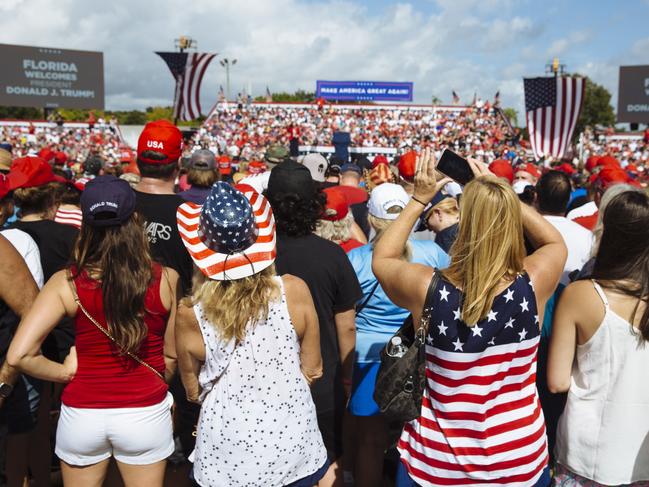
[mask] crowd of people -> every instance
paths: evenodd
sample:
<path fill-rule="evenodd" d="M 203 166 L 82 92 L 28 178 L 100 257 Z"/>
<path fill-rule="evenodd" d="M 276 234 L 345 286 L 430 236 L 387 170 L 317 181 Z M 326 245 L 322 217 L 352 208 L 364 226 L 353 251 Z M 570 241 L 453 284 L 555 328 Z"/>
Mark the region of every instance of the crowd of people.
<path fill-rule="evenodd" d="M 109 132 L 58 162 L 55 154 L 74 143 L 74 132 L 52 128 L 38 134 L 5 132 L 1 148 L 10 158 L 0 169 L 0 420 L 4 429 L 4 477 L 9 487 L 51 485 L 58 474 L 66 486 L 141 485 L 260 486 L 407 486 L 470 485 L 545 486 L 649 485 L 649 392 L 641 385 L 649 359 L 649 201 L 645 165 L 640 146 L 577 161 L 533 162 L 507 136 L 491 106 L 449 112 L 312 108 L 296 110 L 250 107 L 219 112 L 189 141 L 169 121 L 148 122 L 139 137 L 135 163 L 112 164 Z M 396 423 L 376 397 L 384 357 L 402 357 L 400 327 L 410 318 L 423 329 L 421 365 L 425 380 L 415 419 Z M 352 145 L 376 144 L 400 149 L 396 158 L 290 154 L 295 136 L 323 145 L 337 131 L 351 131 Z M 466 155 L 473 179 L 463 186 L 435 170 L 438 157 L 446 146 Z M 393 382 L 391 388 L 411 393 L 406 383 Z M 103 129 L 87 129 L 91 139 Z"/>
<path fill-rule="evenodd" d="M 469 151 L 479 156 L 491 157 L 514 146 L 517 137 L 494 106 L 488 103 L 469 107 L 447 107 L 421 108 L 391 107 L 379 108 L 324 106 L 310 105 L 305 107 L 254 104 L 239 108 L 233 105 L 223 104 L 217 107 L 199 131 L 195 140 L 214 151 L 248 159 L 260 156 L 268 145 L 277 143 L 287 146 L 292 139 L 305 146 L 323 146 L 330 145 L 334 133 L 340 131 L 350 133 L 352 147 L 408 149 L 428 146 L 436 148 L 451 147 L 461 151 Z"/>

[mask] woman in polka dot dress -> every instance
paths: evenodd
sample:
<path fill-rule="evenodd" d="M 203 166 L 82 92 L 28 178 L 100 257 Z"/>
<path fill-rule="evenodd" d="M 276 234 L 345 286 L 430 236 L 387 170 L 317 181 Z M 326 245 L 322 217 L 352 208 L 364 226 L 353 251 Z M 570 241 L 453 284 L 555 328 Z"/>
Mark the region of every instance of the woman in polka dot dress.
<path fill-rule="evenodd" d="M 248 187 L 233 188 L 223 183 L 216 183 L 204 206 L 186 203 L 178 209 L 178 224 L 183 239 L 195 263 L 202 273 L 196 273 L 192 295 L 186 306 L 179 306 L 176 328 L 176 342 L 181 375 L 189 400 L 201 403 L 196 445 L 193 455 L 195 481 L 202 486 L 279 486 L 303 487 L 316 485 L 328 468 L 327 455 L 319 429 L 309 384 L 322 375 L 318 320 L 309 289 L 303 281 L 291 275 L 276 276 L 273 264 L 275 256 L 275 226 L 270 207 L 265 199 Z"/>

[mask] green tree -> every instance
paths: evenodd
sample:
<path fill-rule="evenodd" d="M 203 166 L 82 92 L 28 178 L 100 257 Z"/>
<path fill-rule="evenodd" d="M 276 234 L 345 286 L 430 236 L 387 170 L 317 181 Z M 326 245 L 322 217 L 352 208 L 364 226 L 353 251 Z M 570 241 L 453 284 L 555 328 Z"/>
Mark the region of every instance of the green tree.
<path fill-rule="evenodd" d="M 173 107 L 170 106 L 166 107 L 155 106 L 157 107 L 146 107 L 146 121 L 152 121 L 162 119 L 173 121 Z"/>
<path fill-rule="evenodd" d="M 431 104 L 434 105 L 440 105 L 442 101 L 440 98 L 435 95 L 432 95 Z"/>
<path fill-rule="evenodd" d="M 516 109 L 510 107 L 502 109 L 503 113 L 507 118 L 511 124 L 512 126 L 517 127 L 518 125 L 518 113 Z"/>
<path fill-rule="evenodd" d="M 272 98 L 274 102 L 282 102 L 305 103 L 313 103 L 315 100 L 315 92 L 307 92 L 301 89 L 293 93 L 282 92 L 278 93 L 273 93 Z"/>
<path fill-rule="evenodd" d="M 574 137 L 578 137 L 587 125 L 593 127 L 596 125 L 611 126 L 615 124 L 616 118 L 611 102 L 611 94 L 605 87 L 594 82 L 587 77 L 586 78 L 585 93 L 581 112 L 576 125 L 574 133 Z"/>

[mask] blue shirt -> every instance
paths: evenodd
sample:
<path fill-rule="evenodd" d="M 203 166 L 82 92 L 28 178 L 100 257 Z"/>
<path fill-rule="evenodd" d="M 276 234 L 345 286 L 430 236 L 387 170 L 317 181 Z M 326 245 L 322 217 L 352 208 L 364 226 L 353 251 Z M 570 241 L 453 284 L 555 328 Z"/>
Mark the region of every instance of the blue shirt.
<path fill-rule="evenodd" d="M 356 316 L 356 362 L 380 362 L 380 351 L 390 338 L 400 327 L 409 314 L 408 310 L 399 307 L 390 301 L 379 284 L 365 306 Z M 355 271 L 364 296 L 359 300 L 358 304 L 363 303 L 371 292 L 377 282 L 371 268 L 372 254 L 372 247 L 370 243 L 361 247 L 354 249 L 347 254 Z M 446 268 L 449 264 L 449 257 L 434 241 L 416 240 L 410 239 L 412 254 L 411 262 L 439 268 Z"/>

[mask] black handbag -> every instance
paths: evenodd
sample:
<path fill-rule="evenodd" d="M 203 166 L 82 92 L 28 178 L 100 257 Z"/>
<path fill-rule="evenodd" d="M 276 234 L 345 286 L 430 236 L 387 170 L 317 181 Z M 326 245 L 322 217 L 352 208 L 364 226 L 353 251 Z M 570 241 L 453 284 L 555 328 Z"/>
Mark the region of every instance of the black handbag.
<path fill-rule="evenodd" d="M 433 295 L 439 281 L 439 273 L 436 269 L 434 275 L 429 285 L 419 325 L 415 330 L 412 314 L 408 316 L 401 327 L 380 352 L 381 363 L 377 375 L 373 397 L 383 415 L 390 421 L 405 423 L 419 417 L 421 413 L 422 396 L 426 382 L 425 371 L 425 343 Z M 400 357 L 390 357 L 387 352 L 393 337 L 400 337 L 403 345 L 407 347 L 406 353 Z"/>

